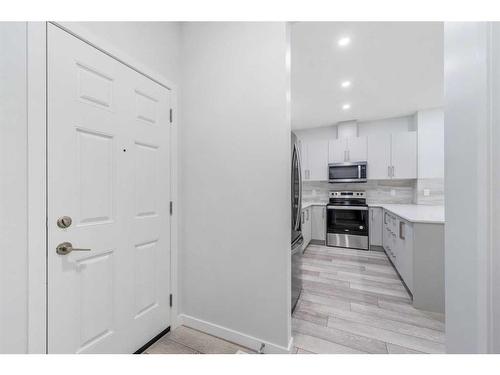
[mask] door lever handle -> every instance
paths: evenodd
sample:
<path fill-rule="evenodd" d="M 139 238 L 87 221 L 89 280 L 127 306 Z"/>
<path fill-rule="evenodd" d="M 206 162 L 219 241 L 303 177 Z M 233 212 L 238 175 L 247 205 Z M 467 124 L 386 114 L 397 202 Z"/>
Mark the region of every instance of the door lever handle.
<path fill-rule="evenodd" d="M 64 255 L 66 255 L 73 251 L 91 251 L 91 249 L 77 248 L 73 248 L 73 245 L 69 242 L 63 242 L 56 247 L 56 250 L 57 254 Z"/>

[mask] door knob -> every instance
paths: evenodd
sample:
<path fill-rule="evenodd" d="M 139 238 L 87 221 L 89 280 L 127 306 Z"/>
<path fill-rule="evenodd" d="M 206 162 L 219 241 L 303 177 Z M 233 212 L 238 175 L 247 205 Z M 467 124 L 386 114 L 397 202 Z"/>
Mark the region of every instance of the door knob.
<path fill-rule="evenodd" d="M 91 249 L 75 248 L 73 248 L 72 244 L 69 242 L 63 242 L 56 247 L 56 250 L 57 254 L 64 255 L 66 255 L 73 251 L 91 251 Z"/>

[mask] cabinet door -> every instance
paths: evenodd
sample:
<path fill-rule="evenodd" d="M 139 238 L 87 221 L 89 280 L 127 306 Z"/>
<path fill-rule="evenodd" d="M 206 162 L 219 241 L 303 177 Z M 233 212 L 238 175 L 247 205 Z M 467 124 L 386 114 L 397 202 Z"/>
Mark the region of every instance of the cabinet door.
<path fill-rule="evenodd" d="M 303 181 L 308 179 L 308 168 L 307 147 L 307 143 L 306 143 L 301 140 L 298 141 L 299 147 L 299 154 L 301 166 L 301 176 Z"/>
<path fill-rule="evenodd" d="M 370 219 L 370 225 L 369 229 L 370 237 L 370 245 L 377 246 L 382 246 L 382 236 L 383 230 L 382 219 L 382 215 L 383 209 L 378 207 L 374 207 L 369 209 Z"/>
<path fill-rule="evenodd" d="M 314 240 L 319 240 L 324 241 L 326 238 L 325 211 L 325 206 L 312 206 L 312 208 L 311 237 Z"/>
<path fill-rule="evenodd" d="M 324 181 L 328 180 L 328 140 L 318 140 L 316 141 L 311 141 L 307 142 L 307 154 L 308 176 L 308 180 Z"/>
<path fill-rule="evenodd" d="M 349 162 L 367 161 L 367 137 L 354 137 L 347 140 L 347 146 L 348 152 L 347 154 Z"/>
<path fill-rule="evenodd" d="M 388 134 L 375 134 L 367 137 L 367 179 L 389 179 L 390 177 L 389 169 L 391 164 L 391 136 Z"/>
<path fill-rule="evenodd" d="M 342 163 L 347 161 L 347 139 L 335 139 L 329 141 L 329 152 L 328 163 Z"/>
<path fill-rule="evenodd" d="M 393 178 L 398 179 L 413 179 L 417 178 L 417 136 L 416 132 L 402 132 L 392 134 L 392 143 L 391 141 L 392 151 L 391 153 Z"/>
<path fill-rule="evenodd" d="M 398 271 L 408 288 L 413 292 L 413 229 L 411 223 L 404 220 L 398 219 L 398 231 L 397 235 L 398 249 L 398 256 L 396 260 L 396 267 Z"/>

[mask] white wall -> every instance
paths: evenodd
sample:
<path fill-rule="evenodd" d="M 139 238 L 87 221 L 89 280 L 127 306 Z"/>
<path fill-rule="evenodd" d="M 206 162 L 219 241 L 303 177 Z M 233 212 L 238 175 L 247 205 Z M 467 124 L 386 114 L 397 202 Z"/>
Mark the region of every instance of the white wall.
<path fill-rule="evenodd" d="M 290 125 L 287 115 L 286 93 L 288 84 L 285 62 L 287 36 L 285 23 L 187 23 L 183 25 L 182 125 L 180 129 L 182 160 L 181 166 L 182 174 L 180 190 L 182 198 L 180 273 L 182 289 L 182 311 L 190 323 L 201 321 L 204 329 L 216 327 L 218 333 L 235 334 L 235 341 L 248 336 L 272 346 L 287 348 L 290 338 Z"/>
<path fill-rule="evenodd" d="M 442 108 L 424 110 L 417 112 L 417 122 L 418 130 L 417 134 L 418 140 L 418 174 L 419 178 L 444 178 L 444 112 Z"/>
<path fill-rule="evenodd" d="M 25 353 L 28 347 L 28 265 L 27 242 L 28 231 L 27 220 L 27 113 L 26 90 L 26 23 L 8 23 L 0 22 L 0 50 L 2 54 L 0 61 L 0 353 Z"/>
<path fill-rule="evenodd" d="M 488 299 L 489 235 L 489 162 L 488 71 L 488 23 L 445 23 L 445 47 L 444 51 L 445 71 L 445 206 L 446 215 L 445 238 L 446 333 L 446 341 L 447 351 L 451 353 L 471 353 L 488 352 L 489 340 L 488 314 L 489 306 Z"/>

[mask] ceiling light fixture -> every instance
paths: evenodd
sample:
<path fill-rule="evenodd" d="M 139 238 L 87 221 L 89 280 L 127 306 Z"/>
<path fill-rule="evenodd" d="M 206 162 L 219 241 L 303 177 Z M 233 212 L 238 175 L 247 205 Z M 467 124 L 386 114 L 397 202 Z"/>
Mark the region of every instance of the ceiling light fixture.
<path fill-rule="evenodd" d="M 343 111 L 344 110 L 349 110 L 351 107 L 352 106 L 348 103 L 344 104 L 342 106 Z"/>
<path fill-rule="evenodd" d="M 338 40 L 338 44 L 340 47 L 344 47 L 350 44 L 351 40 L 349 37 L 343 37 Z"/>
<path fill-rule="evenodd" d="M 351 86 L 351 82 L 349 81 L 344 81 L 341 83 L 341 87 L 343 88 L 347 88 Z"/>

